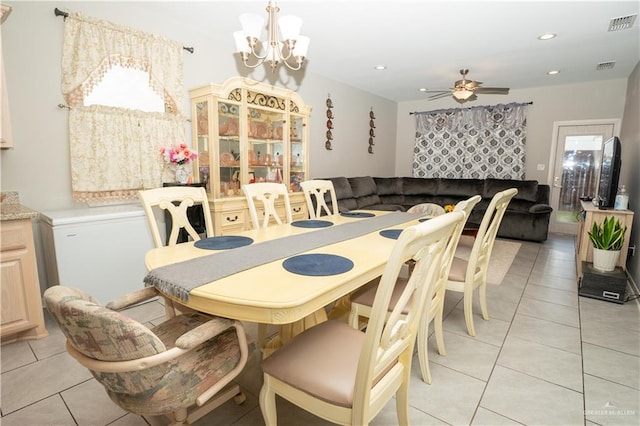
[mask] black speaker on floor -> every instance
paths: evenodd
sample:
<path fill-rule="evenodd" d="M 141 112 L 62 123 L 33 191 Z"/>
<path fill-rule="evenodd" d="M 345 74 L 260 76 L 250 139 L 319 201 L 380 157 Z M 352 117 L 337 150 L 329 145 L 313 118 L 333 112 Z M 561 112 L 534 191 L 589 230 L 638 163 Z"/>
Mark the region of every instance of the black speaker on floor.
<path fill-rule="evenodd" d="M 603 272 L 593 268 L 592 263 L 583 262 L 582 267 L 583 275 L 580 280 L 579 295 L 586 297 L 598 299 L 620 304 L 624 303 L 626 299 L 627 277 L 626 273 L 621 267 L 616 267 L 614 271 L 608 272 Z"/>

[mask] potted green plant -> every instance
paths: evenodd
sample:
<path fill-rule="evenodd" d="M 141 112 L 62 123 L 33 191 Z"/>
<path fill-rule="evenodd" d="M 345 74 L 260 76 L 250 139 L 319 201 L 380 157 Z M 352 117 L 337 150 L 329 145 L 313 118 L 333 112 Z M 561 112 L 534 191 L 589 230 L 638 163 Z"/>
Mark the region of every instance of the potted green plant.
<path fill-rule="evenodd" d="M 624 242 L 624 238 L 627 228 L 622 226 L 619 220 L 613 217 L 605 217 L 604 221 L 600 224 L 594 222 L 592 229 L 588 234 L 593 246 L 593 268 L 606 272 L 613 271 L 618 261 L 619 255 Z"/>

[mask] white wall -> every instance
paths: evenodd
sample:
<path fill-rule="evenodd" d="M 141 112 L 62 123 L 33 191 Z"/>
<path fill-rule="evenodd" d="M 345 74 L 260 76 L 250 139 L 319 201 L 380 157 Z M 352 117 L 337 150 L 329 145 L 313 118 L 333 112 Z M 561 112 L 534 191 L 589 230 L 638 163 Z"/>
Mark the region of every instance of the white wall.
<path fill-rule="evenodd" d="M 36 210 L 45 211 L 86 207 L 72 200 L 67 125 L 67 110 L 58 110 L 57 105 L 64 102 L 61 92 L 61 59 L 64 25 L 63 18 L 54 16 L 54 8 L 66 9 L 140 30 L 158 34 L 194 47 L 195 54 L 184 53 L 185 112 L 190 115 L 187 90 L 210 82 L 219 83 L 233 76 L 242 75 L 298 91 L 308 105 L 312 105 L 310 160 L 310 177 L 345 175 L 392 175 L 394 171 L 396 112 L 396 103 L 319 76 L 298 72 L 291 78 L 285 73 L 273 76 L 258 70 L 252 74 L 247 73 L 233 54 L 234 44 L 231 34 L 217 34 L 214 28 L 194 28 L 186 23 L 177 22 L 176 17 L 160 13 L 153 2 L 12 2 L 13 11 L 2 27 L 2 45 L 4 54 L 15 149 L 0 151 L 2 191 L 18 190 L 23 204 Z M 334 107 L 333 151 L 325 151 L 326 114 L 325 100 L 330 92 Z M 370 107 L 376 112 L 376 147 L 373 155 L 367 153 Z"/>
<path fill-rule="evenodd" d="M 432 101 L 422 101 L 402 102 L 398 104 L 398 128 L 396 134 L 396 174 L 410 177 L 412 170 L 412 155 L 415 138 L 415 119 L 410 112 L 484 105 L 506 104 L 512 102 L 534 102 L 528 107 L 527 122 L 526 163 L 526 178 L 537 180 L 542 183 L 548 183 L 548 172 L 552 139 L 553 123 L 557 121 L 622 118 L 624 111 L 627 79 L 618 79 L 600 82 L 516 90 L 511 90 L 509 95 L 479 95 L 476 101 L 461 105 L 449 97 Z M 540 172 L 535 168 L 539 164 L 544 164 L 545 170 Z"/>
<path fill-rule="evenodd" d="M 625 184 L 629 194 L 629 209 L 635 212 L 632 230 L 629 236 L 629 246 L 636 246 L 635 256 L 628 258 L 627 267 L 636 284 L 640 286 L 640 166 L 640 66 L 638 62 L 628 81 L 625 108 L 620 135 L 623 155 L 621 169 L 620 184 Z"/>

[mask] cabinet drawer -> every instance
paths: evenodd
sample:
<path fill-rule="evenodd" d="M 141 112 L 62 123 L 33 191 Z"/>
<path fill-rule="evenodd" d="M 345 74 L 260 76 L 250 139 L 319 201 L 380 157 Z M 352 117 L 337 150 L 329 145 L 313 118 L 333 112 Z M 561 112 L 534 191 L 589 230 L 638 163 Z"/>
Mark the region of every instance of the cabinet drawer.
<path fill-rule="evenodd" d="M 29 240 L 28 229 L 24 226 L 31 226 L 30 221 L 27 225 L 23 225 L 21 221 L 3 221 L 1 226 L 2 232 L 2 237 L 0 240 L 0 251 L 4 251 L 25 249 Z"/>
<path fill-rule="evenodd" d="M 224 230 L 230 227 L 244 229 L 246 224 L 245 211 L 243 210 L 234 210 L 230 211 L 222 212 L 218 215 L 220 223 L 221 228 Z"/>
<path fill-rule="evenodd" d="M 292 211 L 292 216 L 293 220 L 301 220 L 306 219 L 309 217 L 308 216 L 306 208 L 306 203 L 293 203 L 292 201 L 291 205 Z"/>

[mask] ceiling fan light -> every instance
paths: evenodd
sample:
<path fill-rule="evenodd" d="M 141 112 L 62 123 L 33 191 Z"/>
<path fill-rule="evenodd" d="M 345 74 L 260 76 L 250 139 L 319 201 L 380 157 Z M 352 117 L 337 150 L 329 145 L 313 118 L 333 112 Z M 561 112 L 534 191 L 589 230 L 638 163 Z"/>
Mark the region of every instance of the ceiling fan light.
<path fill-rule="evenodd" d="M 474 93 L 474 92 L 469 90 L 463 89 L 459 90 L 454 90 L 453 95 L 456 99 L 461 100 L 466 100 L 470 98 Z"/>

